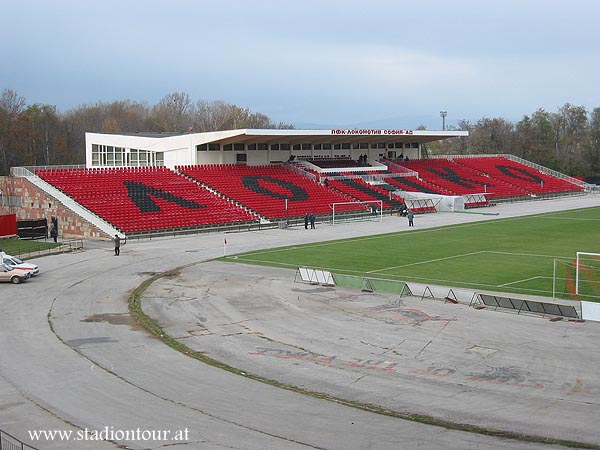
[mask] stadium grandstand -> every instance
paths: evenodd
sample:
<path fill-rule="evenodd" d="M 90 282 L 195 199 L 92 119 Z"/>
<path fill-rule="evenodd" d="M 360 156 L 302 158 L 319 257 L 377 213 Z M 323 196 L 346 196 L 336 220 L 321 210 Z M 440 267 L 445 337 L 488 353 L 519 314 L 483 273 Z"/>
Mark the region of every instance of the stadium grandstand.
<path fill-rule="evenodd" d="M 387 130 L 257 130 L 247 129 L 204 133 L 168 134 L 108 134 L 86 133 L 86 165 L 11 168 L 11 177 L 0 178 L 0 189 L 3 193 L 0 214 L 16 214 L 19 220 L 55 217 L 61 237 L 108 238 L 115 235 L 140 236 L 162 233 L 187 233 L 215 229 L 255 229 L 259 227 L 286 226 L 308 214 L 316 215 L 319 221 L 329 221 L 335 204 L 337 213 L 356 218 L 368 217 L 375 203 L 381 206 L 380 213 L 394 214 L 406 208 L 421 213 L 481 207 L 502 201 L 584 194 L 587 186 L 582 182 L 509 155 L 483 155 L 428 157 L 423 147 L 429 142 L 469 136 L 465 131 Z"/>

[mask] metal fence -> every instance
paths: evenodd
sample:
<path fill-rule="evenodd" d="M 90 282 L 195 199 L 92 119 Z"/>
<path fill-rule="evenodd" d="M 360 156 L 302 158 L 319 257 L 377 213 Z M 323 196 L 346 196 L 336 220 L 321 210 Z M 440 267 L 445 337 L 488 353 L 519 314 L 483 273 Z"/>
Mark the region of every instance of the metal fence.
<path fill-rule="evenodd" d="M 53 247 L 33 247 L 19 252 L 14 255 L 20 258 L 27 258 L 46 255 L 63 253 L 72 252 L 78 250 L 82 250 L 84 247 L 84 239 L 74 239 L 70 240 L 61 241 L 59 246 Z M 0 450 L 5 450 L 1 448 L 0 448 Z"/>
<path fill-rule="evenodd" d="M 477 296 L 480 300 L 471 303 L 477 303 L 497 309 L 500 308 L 507 310 L 513 310 L 518 313 L 525 312 L 547 315 L 551 315 L 576 319 L 580 317 L 575 307 L 570 305 L 560 304 L 527 299 L 518 299 L 514 298 L 480 293 Z"/>
<path fill-rule="evenodd" d="M 38 449 L 29 445 L 25 444 L 21 441 L 13 436 L 7 433 L 0 430 L 0 450 L 38 450 Z"/>
<path fill-rule="evenodd" d="M 410 295 L 412 294 L 406 282 L 393 280 L 368 277 L 355 276 L 343 274 L 335 274 L 334 272 L 333 277 L 336 286 L 357 289 L 367 292 L 379 292 L 403 295 L 405 294 Z"/>

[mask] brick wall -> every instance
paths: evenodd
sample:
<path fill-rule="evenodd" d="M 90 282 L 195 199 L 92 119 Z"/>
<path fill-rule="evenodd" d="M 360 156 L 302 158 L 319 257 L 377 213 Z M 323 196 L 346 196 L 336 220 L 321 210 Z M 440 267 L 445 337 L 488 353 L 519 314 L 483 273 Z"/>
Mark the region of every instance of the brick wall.
<path fill-rule="evenodd" d="M 74 213 L 57 200 L 31 183 L 26 178 L 10 177 L 0 177 L 0 189 L 3 197 L 0 203 L 0 214 L 16 214 L 18 220 L 47 218 L 49 225 L 51 216 L 57 216 L 59 227 L 59 239 L 83 238 L 88 239 L 111 239 L 108 235 Z M 20 200 L 21 206 L 14 206 L 9 204 L 9 199 L 14 200 Z"/>

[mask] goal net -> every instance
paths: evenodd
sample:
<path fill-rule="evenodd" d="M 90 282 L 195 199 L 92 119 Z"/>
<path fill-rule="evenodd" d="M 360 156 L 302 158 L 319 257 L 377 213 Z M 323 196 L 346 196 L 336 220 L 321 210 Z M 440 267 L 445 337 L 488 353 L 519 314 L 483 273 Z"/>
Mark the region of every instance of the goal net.
<path fill-rule="evenodd" d="M 553 286 L 555 294 L 561 295 L 575 299 L 583 299 L 596 300 L 600 299 L 600 254 L 596 253 L 581 252 L 577 252 L 575 260 L 554 259 L 554 279 Z"/>
<path fill-rule="evenodd" d="M 576 295 L 590 295 L 600 296 L 600 254 L 596 253 L 577 252 L 575 271 L 575 291 Z"/>
<path fill-rule="evenodd" d="M 372 201 L 359 201 L 334 203 L 330 204 L 332 211 L 332 226 L 337 223 L 360 220 L 365 220 L 382 221 L 383 217 L 383 201 L 379 200 L 374 200 Z"/>

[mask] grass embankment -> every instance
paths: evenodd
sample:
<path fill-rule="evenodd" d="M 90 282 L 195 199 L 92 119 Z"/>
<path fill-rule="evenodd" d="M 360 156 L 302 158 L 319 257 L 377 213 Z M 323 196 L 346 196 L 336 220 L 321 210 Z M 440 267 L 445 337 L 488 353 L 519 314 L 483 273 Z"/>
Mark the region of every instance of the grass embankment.
<path fill-rule="evenodd" d="M 60 245 L 60 243 L 34 240 L 8 239 L 0 240 L 0 247 L 5 253 L 23 258 L 44 253 L 51 249 Z"/>

